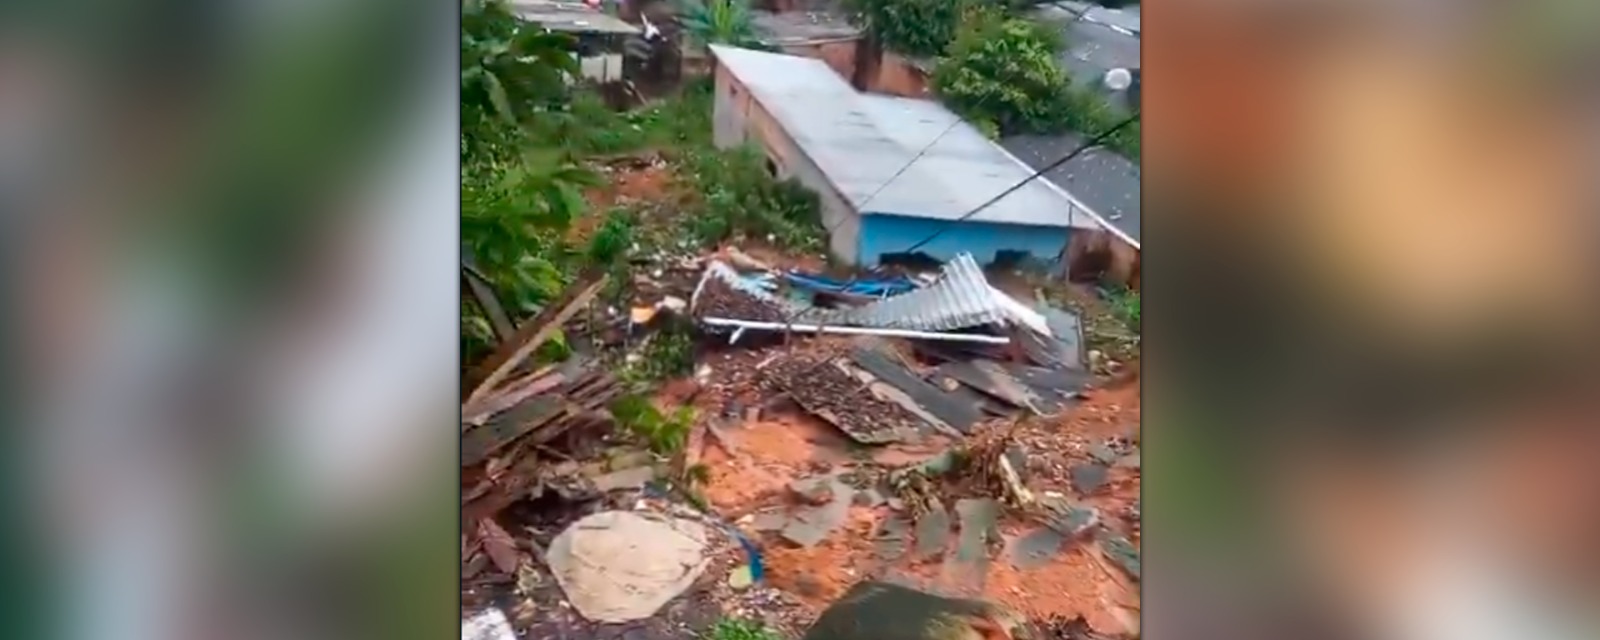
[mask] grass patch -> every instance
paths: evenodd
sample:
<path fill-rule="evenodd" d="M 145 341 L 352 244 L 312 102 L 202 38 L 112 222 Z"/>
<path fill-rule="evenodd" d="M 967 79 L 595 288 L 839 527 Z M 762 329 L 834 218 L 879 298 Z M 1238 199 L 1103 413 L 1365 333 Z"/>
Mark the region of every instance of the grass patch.
<path fill-rule="evenodd" d="M 734 618 L 724 618 L 715 623 L 707 632 L 701 635 L 701 640 L 784 640 L 781 635 L 756 621 Z"/>

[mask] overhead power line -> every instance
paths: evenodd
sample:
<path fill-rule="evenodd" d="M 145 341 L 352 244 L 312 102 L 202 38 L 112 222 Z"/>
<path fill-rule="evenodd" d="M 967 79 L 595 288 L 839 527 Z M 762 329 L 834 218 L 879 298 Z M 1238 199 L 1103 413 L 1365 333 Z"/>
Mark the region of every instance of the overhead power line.
<path fill-rule="evenodd" d="M 1101 132 L 1081 144 L 1065 156 L 1038 169 L 1030 175 L 997 195 L 957 218 L 948 221 L 932 234 L 903 251 L 903 253 L 913 253 L 941 235 L 952 226 L 968 219 L 1046 173 L 1072 160 L 1088 149 L 1098 146 L 1117 132 L 1138 121 L 1141 113 L 1136 111 L 1129 117 Z"/>

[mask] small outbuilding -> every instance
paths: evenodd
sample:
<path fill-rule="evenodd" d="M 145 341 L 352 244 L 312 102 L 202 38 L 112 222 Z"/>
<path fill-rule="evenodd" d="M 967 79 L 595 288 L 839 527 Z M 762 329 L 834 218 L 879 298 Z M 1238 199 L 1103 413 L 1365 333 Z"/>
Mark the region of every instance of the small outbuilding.
<path fill-rule="evenodd" d="M 796 179 L 819 194 L 831 253 L 847 263 L 872 266 L 889 257 L 920 254 L 945 262 L 966 251 L 982 262 L 1026 257 L 1047 261 L 1061 260 L 1075 230 L 1101 230 L 1110 225 L 1063 189 L 1044 179 L 1030 179 L 1035 170 L 941 105 L 933 101 L 859 93 L 822 60 L 722 46 L 711 46 L 715 67 L 714 139 L 719 148 L 753 143 L 765 153 L 775 177 Z"/>

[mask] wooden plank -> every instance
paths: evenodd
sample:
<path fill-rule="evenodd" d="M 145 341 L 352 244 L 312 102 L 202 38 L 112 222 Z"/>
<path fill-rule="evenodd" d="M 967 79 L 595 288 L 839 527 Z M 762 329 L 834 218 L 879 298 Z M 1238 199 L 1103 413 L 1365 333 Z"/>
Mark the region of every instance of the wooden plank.
<path fill-rule="evenodd" d="M 545 341 L 549 339 L 580 310 L 593 300 L 608 281 L 608 276 L 602 272 L 592 271 L 583 276 L 565 292 L 561 300 L 549 305 L 534 318 L 519 328 L 513 338 L 502 344 L 469 378 L 481 381 L 471 387 L 471 391 L 463 404 L 470 405 L 478 401 L 498 385 Z"/>
<path fill-rule="evenodd" d="M 488 394 L 477 403 L 463 406 L 463 430 L 482 425 L 490 418 L 534 396 L 548 392 L 560 385 L 571 381 L 571 379 L 554 370 L 555 366 L 547 366 L 508 385 L 497 393 Z"/>
<path fill-rule="evenodd" d="M 509 316 L 499 302 L 491 284 L 473 269 L 464 264 L 462 270 L 462 280 L 478 305 L 484 312 L 491 325 L 497 342 L 503 343 L 514 335 L 514 327 Z"/>
<path fill-rule="evenodd" d="M 565 404 L 560 394 L 547 394 L 532 398 L 494 417 L 482 426 L 469 429 L 461 437 L 462 466 L 472 466 L 483 462 L 496 452 L 560 415 Z"/>
<path fill-rule="evenodd" d="M 976 407 L 932 385 L 876 349 L 858 348 L 851 353 L 851 360 L 879 380 L 901 391 L 925 411 L 935 416 L 938 420 L 964 434 L 968 434 L 981 417 Z"/>

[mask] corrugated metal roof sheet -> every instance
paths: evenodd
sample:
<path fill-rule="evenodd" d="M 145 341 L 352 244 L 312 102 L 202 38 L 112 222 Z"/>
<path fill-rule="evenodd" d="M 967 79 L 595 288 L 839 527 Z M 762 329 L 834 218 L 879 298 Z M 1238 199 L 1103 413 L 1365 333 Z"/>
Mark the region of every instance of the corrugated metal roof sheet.
<path fill-rule="evenodd" d="M 627 22 L 580 2 L 541 0 L 513 0 L 508 6 L 518 17 L 531 22 L 535 22 L 550 30 L 575 33 L 618 34 L 635 34 L 640 32 L 639 28 Z"/>
<path fill-rule="evenodd" d="M 859 212 L 955 220 L 1030 177 L 1032 169 L 937 102 L 859 93 L 821 60 L 712 45 L 716 59 L 740 80 Z M 1070 216 L 1073 204 L 1064 194 L 1044 182 L 1035 179 L 970 218 L 975 221 L 1062 227 L 1070 226 L 1093 227 L 1094 223 L 1084 216 Z"/>
<path fill-rule="evenodd" d="M 1004 295 L 989 285 L 980 267 L 970 254 L 963 253 L 944 265 L 939 279 L 930 286 L 855 308 L 843 310 L 827 319 L 830 324 L 929 331 L 948 331 L 992 324 L 1015 324 L 1034 325 L 1034 319 L 1023 317 L 1018 305 L 999 297 Z"/>

